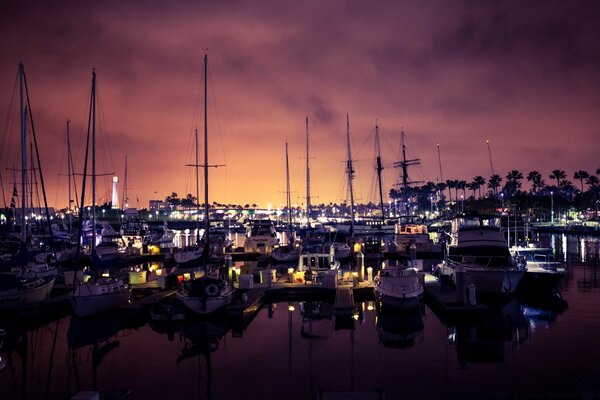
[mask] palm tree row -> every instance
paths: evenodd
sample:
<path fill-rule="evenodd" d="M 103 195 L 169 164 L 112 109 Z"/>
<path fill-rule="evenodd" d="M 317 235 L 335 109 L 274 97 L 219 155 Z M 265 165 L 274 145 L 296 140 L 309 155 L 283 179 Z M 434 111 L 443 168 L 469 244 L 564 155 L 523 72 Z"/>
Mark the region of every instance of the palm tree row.
<path fill-rule="evenodd" d="M 491 175 L 487 180 L 482 176 L 475 176 L 471 182 L 464 180 L 449 180 L 439 183 L 428 182 L 423 186 L 416 188 L 409 188 L 406 194 L 402 193 L 403 189 L 398 191 L 394 190 L 389 193 L 391 198 L 402 198 L 406 195 L 421 204 L 421 207 L 426 207 L 435 199 L 439 206 L 446 202 L 459 202 L 459 191 L 462 191 L 462 199 L 479 200 L 483 198 L 497 198 L 501 197 L 506 200 L 525 195 L 542 196 L 547 196 L 552 193 L 558 196 L 561 195 L 571 201 L 577 196 L 583 199 L 581 203 L 597 204 L 600 193 L 600 168 L 598 168 L 595 175 L 583 170 L 574 171 L 573 179 L 580 182 L 579 189 L 568 179 L 565 171 L 558 169 L 552 171 L 547 177 L 556 183 L 548 185 L 539 171 L 533 170 L 529 172 L 525 178 L 523 173 L 517 170 L 512 170 L 507 173 L 504 178 L 497 174 Z M 531 184 L 529 191 L 522 191 L 522 182 L 524 178 Z M 488 191 L 483 193 L 481 189 L 487 187 Z M 468 189 L 471 194 L 468 198 L 466 193 Z M 587 192 L 583 186 L 587 184 Z"/>

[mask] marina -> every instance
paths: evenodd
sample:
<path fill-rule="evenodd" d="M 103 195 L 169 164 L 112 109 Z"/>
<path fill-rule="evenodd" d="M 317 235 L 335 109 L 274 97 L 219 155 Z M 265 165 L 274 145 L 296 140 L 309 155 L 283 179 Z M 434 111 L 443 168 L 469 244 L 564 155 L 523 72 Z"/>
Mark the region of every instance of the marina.
<path fill-rule="evenodd" d="M 479 398 L 497 394 L 538 393 L 542 388 L 569 398 L 588 394 L 596 376 L 592 354 L 581 357 L 583 347 L 592 340 L 599 320 L 591 314 L 600 301 L 597 270 L 600 266 L 597 255 L 588 252 L 597 246 L 597 239 L 572 240 L 568 237 L 543 237 L 544 243 L 564 243 L 570 251 L 564 256 L 568 273 L 561 285 L 561 299 L 528 299 L 520 294 L 506 303 L 492 304 L 461 302 L 452 283 L 444 285 L 432 274 L 424 274 L 425 297 L 419 309 L 398 312 L 380 308 L 374 300 L 374 284 L 366 279 L 359 282 L 352 273 L 332 287 L 306 282 L 289 282 L 287 271 L 280 273 L 276 281 L 260 282 L 258 276 L 249 289 L 240 290 L 223 312 L 208 318 L 188 317 L 183 321 L 158 322 L 149 318 L 149 308 L 174 296 L 175 290 L 160 288 L 155 282 L 133 285 L 134 302 L 112 312 L 84 318 L 73 317 L 64 298 L 39 308 L 4 314 L 0 321 L 2 335 L 0 381 L 11 398 L 69 398 L 87 390 L 106 394 L 125 393 L 132 398 L 143 398 L 149 395 L 220 398 L 243 395 L 247 391 L 263 398 L 276 398 L 284 393 L 290 398 L 320 398 L 321 393 L 379 393 L 388 397 L 400 396 L 398 385 L 390 385 L 387 377 L 396 367 L 405 370 L 401 392 L 417 396 L 436 397 L 450 389 L 456 396 Z M 573 350 L 541 356 L 541 349 L 559 344 Z M 150 387 L 145 383 L 149 380 L 167 379 L 174 385 Z M 449 385 L 423 386 L 421 374 Z M 297 386 L 295 390 L 273 386 L 273 380 Z M 262 363 L 262 368 L 241 367 L 249 361 Z M 77 363 L 59 361 L 68 355 L 76 357 Z M 103 349 L 108 353 L 101 362 L 96 353 Z M 478 381 L 462 386 L 452 382 L 472 381 L 477 376 Z M 223 383 L 231 379 L 241 383 L 235 387 Z M 59 390 L 44 392 L 50 383 Z M 530 370 L 526 377 L 519 372 L 523 367 Z M 23 367 L 31 371 L 24 375 L 19 372 Z M 144 374 L 133 373 L 142 367 Z M 32 354 L 31 345 L 39 350 Z"/>
<path fill-rule="evenodd" d="M 209 2 L 67 2 L 2 2 L 0 8 L 3 62 L 0 66 L 0 292 L 0 400 L 238 399 L 285 400 L 494 399 L 600 399 L 600 270 L 600 165 L 598 68 L 600 3 L 463 2 L 288 2 L 284 4 Z"/>

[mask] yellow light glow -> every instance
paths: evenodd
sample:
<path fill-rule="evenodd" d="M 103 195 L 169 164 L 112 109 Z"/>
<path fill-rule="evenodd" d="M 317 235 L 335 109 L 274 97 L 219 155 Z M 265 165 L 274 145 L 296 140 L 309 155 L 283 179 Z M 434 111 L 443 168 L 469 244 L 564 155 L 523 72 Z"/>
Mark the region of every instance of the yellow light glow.
<path fill-rule="evenodd" d="M 186 272 L 186 273 L 183 274 L 184 278 L 184 280 L 188 281 L 189 280 L 191 279 L 191 274 Z"/>
<path fill-rule="evenodd" d="M 295 307 L 294 306 L 290 304 L 289 306 L 288 304 L 288 311 L 293 312 L 291 311 L 295 311 Z"/>

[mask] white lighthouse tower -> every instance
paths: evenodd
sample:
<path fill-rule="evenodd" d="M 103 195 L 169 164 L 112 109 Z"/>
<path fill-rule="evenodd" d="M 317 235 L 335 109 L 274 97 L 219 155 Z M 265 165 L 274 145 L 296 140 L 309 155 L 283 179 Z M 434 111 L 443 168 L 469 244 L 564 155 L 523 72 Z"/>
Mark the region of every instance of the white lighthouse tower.
<path fill-rule="evenodd" d="M 112 181 L 112 209 L 119 209 L 118 184 L 119 180 L 117 176 L 113 176 Z"/>

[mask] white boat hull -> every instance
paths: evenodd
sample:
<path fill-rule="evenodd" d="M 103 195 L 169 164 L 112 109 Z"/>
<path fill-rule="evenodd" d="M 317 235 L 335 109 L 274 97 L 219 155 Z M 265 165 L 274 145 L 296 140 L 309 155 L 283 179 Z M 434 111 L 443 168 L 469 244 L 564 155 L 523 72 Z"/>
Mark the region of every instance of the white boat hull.
<path fill-rule="evenodd" d="M 525 270 L 514 270 L 485 268 L 473 268 L 465 267 L 465 272 L 467 276 L 467 283 L 475 285 L 477 293 L 490 295 L 501 294 L 514 294 L 519 284 L 525 273 Z"/>
<path fill-rule="evenodd" d="M 118 308 L 126 305 L 129 303 L 131 296 L 131 291 L 128 287 L 121 290 L 109 293 L 84 295 L 71 293 L 68 298 L 74 312 L 78 317 L 84 317 L 97 314 Z M 86 283 L 81 284 L 86 286 Z"/>
<path fill-rule="evenodd" d="M 412 309 L 418 306 L 422 300 L 424 289 L 420 280 L 420 276 L 416 274 L 388 276 L 377 276 L 375 282 L 375 296 L 377 301 L 381 303 L 383 307 L 401 310 L 407 310 Z"/>
<path fill-rule="evenodd" d="M 54 286 L 55 281 L 54 277 L 45 279 L 45 283 L 39 286 L 17 290 L 10 290 L 0 293 L 0 308 L 1 310 L 16 308 L 29 305 L 34 305 L 42 302 L 48 298 Z"/>
<path fill-rule="evenodd" d="M 177 294 L 178 299 L 184 304 L 184 306 L 194 313 L 202 315 L 208 315 L 216 312 L 226 306 L 231 302 L 231 293 L 218 296 L 191 297 L 179 292 Z"/>

